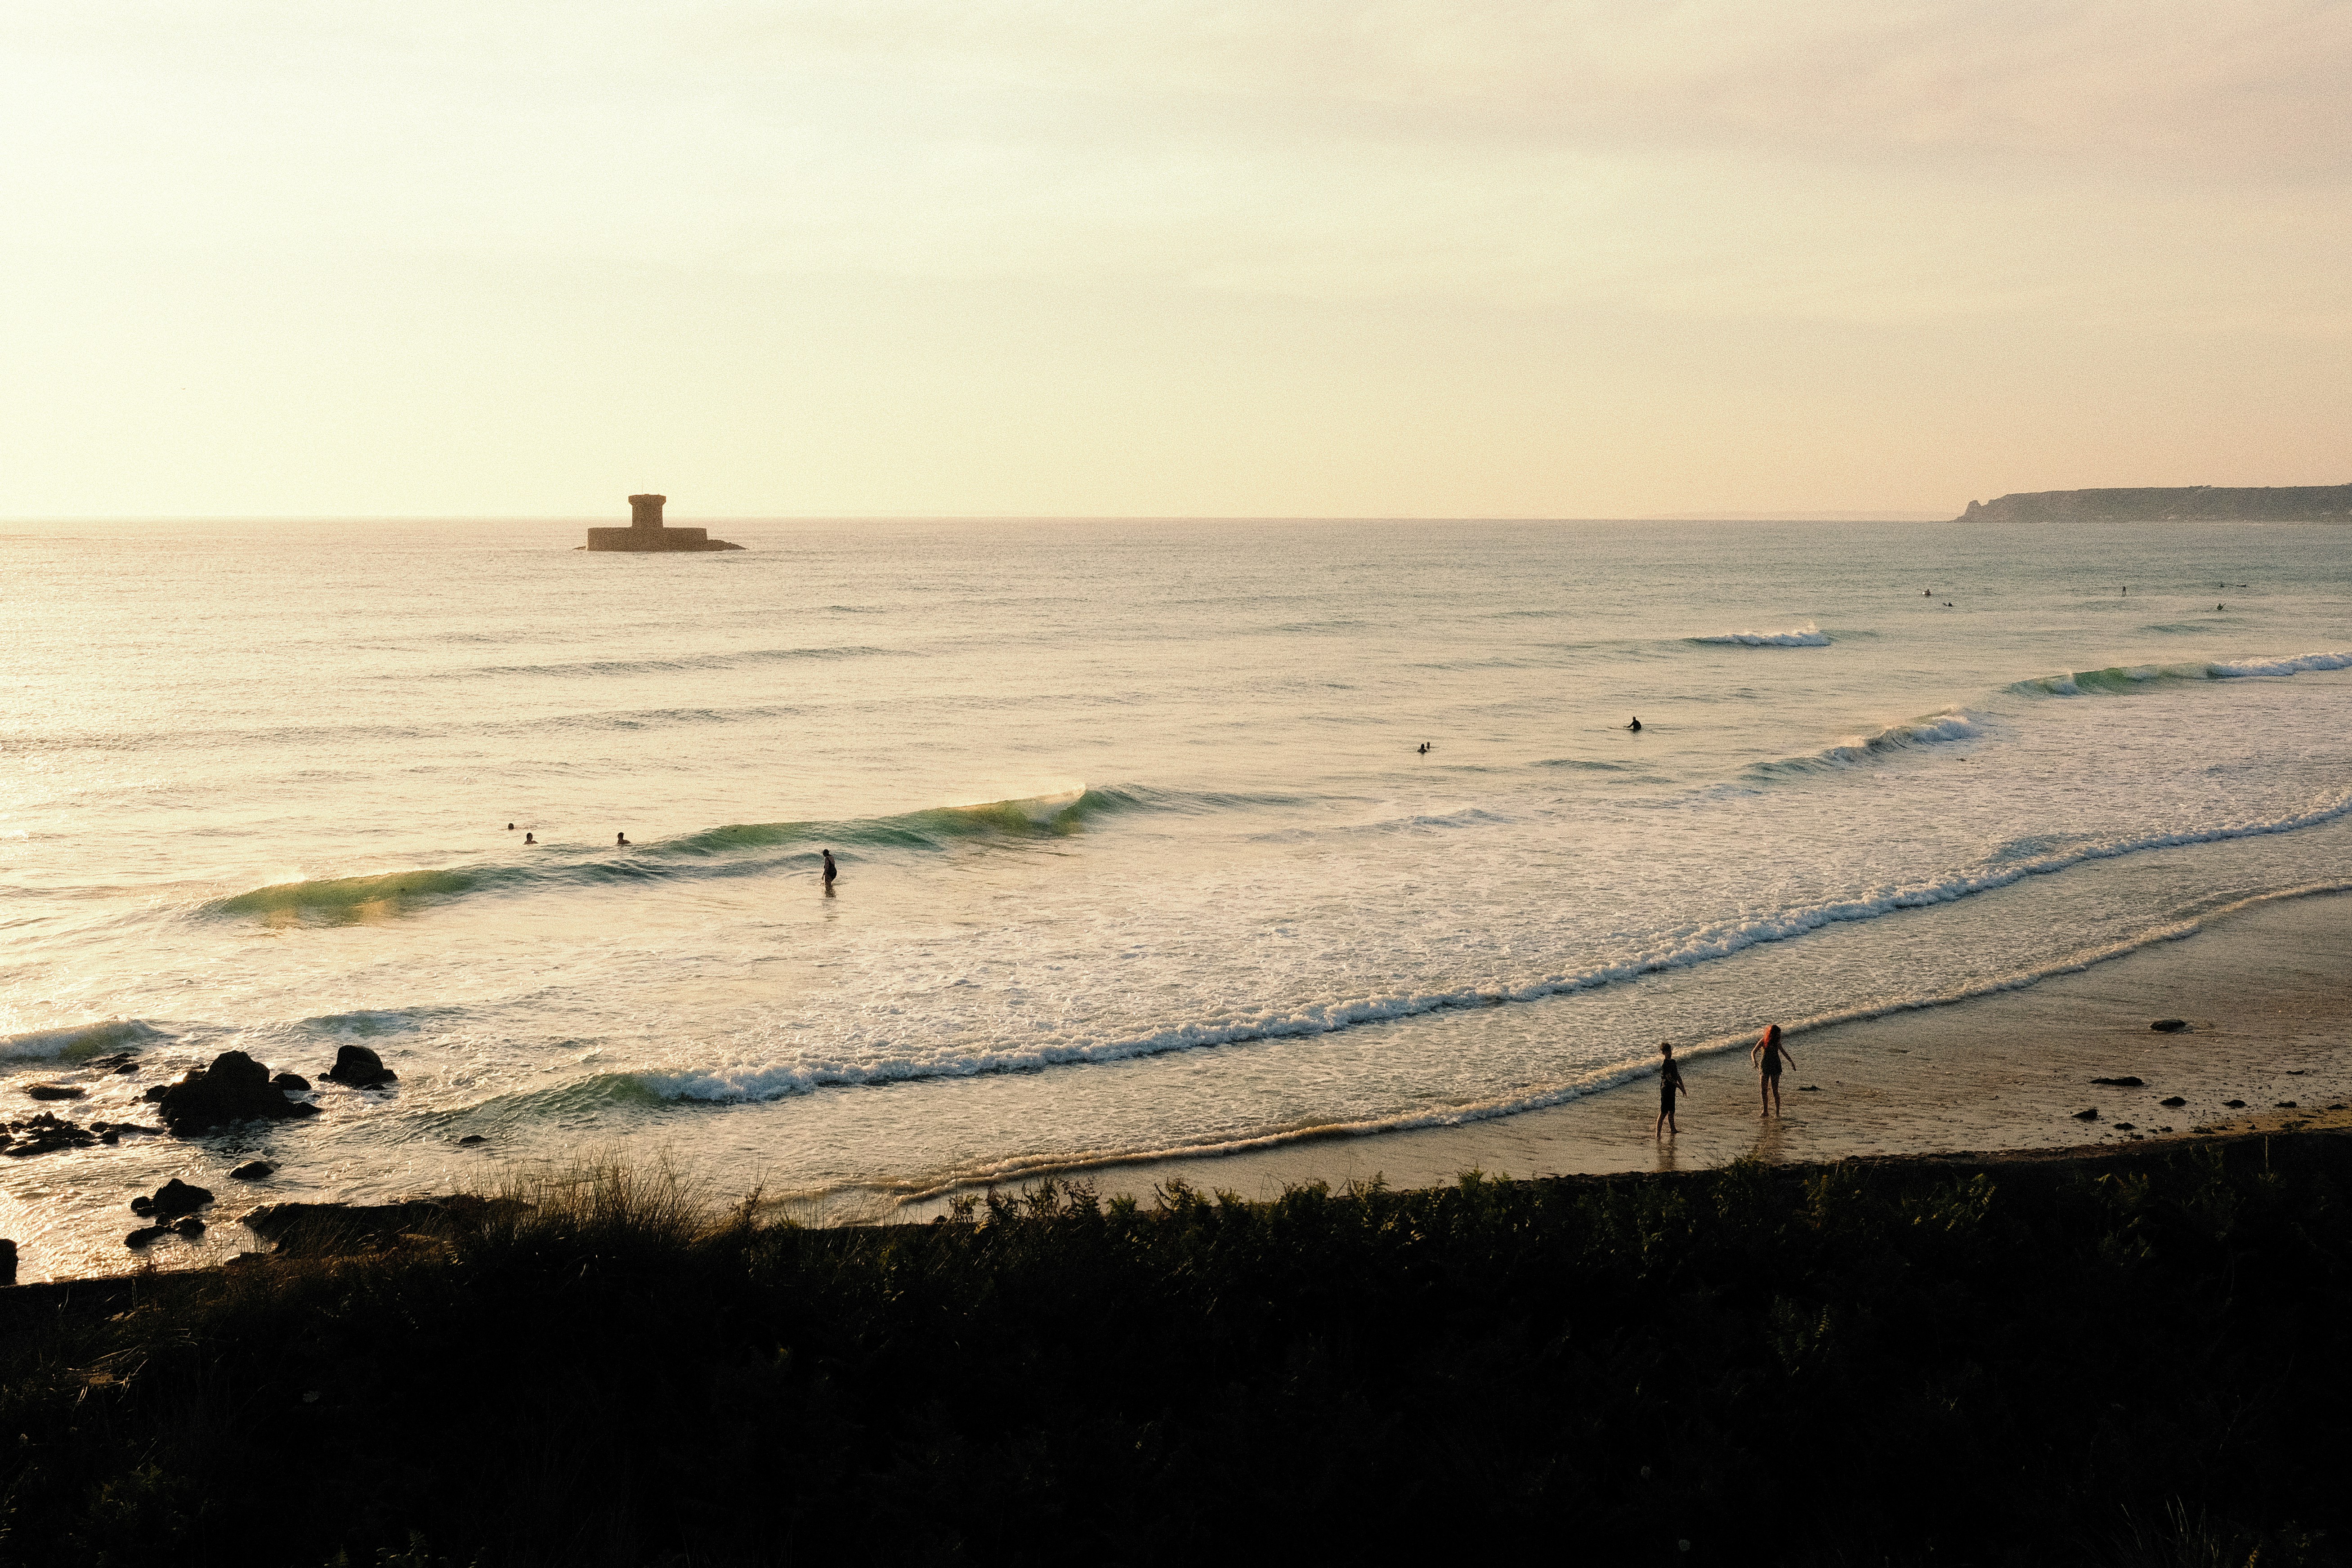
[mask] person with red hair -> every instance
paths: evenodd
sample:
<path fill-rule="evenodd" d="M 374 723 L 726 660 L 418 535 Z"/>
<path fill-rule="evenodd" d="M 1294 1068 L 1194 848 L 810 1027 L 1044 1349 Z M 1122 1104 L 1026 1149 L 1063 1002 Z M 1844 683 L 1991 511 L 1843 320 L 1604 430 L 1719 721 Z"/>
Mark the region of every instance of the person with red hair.
<path fill-rule="evenodd" d="M 1783 1043 L 1781 1027 L 1777 1023 L 1769 1026 L 1751 1050 L 1751 1062 L 1759 1067 L 1760 1073 L 1759 1099 L 1763 1109 L 1759 1109 L 1759 1119 L 1780 1113 L 1780 1080 L 1784 1058 L 1793 1060 Z"/>

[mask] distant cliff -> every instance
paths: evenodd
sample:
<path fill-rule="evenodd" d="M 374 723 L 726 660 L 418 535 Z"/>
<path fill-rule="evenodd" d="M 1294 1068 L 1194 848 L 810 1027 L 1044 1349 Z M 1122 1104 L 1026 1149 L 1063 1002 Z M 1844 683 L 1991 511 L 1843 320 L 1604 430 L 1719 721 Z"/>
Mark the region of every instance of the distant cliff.
<path fill-rule="evenodd" d="M 1970 501 L 1959 521 L 2309 521 L 2352 518 L 2352 484 L 2332 486 L 2242 488 L 2210 487 L 2103 489 L 2006 494 L 1990 502 Z"/>

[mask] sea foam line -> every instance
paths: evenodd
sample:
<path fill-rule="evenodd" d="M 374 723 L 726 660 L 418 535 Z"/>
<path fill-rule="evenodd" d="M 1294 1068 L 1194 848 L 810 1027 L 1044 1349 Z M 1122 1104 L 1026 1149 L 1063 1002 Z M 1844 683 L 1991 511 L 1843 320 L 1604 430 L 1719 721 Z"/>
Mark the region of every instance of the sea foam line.
<path fill-rule="evenodd" d="M 1690 967 L 1836 924 L 1860 922 L 1899 910 L 1948 903 L 2085 863 L 2147 850 L 2290 832 L 2352 814 L 2352 793 L 2295 816 L 2083 844 L 2028 860 L 1979 868 L 1935 881 L 1885 886 L 1860 896 L 1699 928 L 1673 948 L 1653 948 L 1576 974 L 1558 974 L 1514 986 L 1491 985 L 1351 999 L 1183 1025 L 1146 1035 L 918 1058 L 901 1057 L 871 1062 L 815 1062 L 639 1076 L 639 1080 L 662 1099 L 721 1102 L 776 1100 L 824 1088 L 876 1085 L 1117 1061 L 1271 1038 L 1313 1036 L 1444 1009 L 1532 1001 L 1633 980 L 1647 973 Z"/>
<path fill-rule="evenodd" d="M 895 1206 L 921 1203 L 963 1190 L 1067 1172 L 1181 1159 L 1218 1157 L 1324 1138 L 1364 1136 L 1471 1124 L 1552 1107 L 1657 1075 L 1656 1060 L 1643 1058 L 1593 1070 L 1569 1081 L 1446 1108 L 1277 1129 L 1242 1137 L 1178 1143 L 1145 1150 L 1104 1150 L 1013 1156 L 920 1183 L 870 1183 L 851 1184 L 889 1195 Z M 2314 884 L 2251 896 L 2123 941 L 1963 988 L 1869 1004 L 1782 1023 L 1784 1036 L 1796 1036 L 1849 1023 L 1947 1005 L 2016 990 L 2196 934 L 2210 921 L 2264 903 L 2352 891 L 2352 882 Z M 1750 1048 L 1758 1031 L 1747 1029 L 1680 1047 L 1682 1058 Z M 845 1186 L 791 1195 L 812 1196 L 850 1189 Z"/>

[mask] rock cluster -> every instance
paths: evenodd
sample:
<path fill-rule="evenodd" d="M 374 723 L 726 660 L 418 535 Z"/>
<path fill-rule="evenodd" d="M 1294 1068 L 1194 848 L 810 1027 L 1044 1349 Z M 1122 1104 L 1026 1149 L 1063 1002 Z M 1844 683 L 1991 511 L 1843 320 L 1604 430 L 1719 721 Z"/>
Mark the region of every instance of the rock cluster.
<path fill-rule="evenodd" d="M 39 1101 L 51 1101 L 82 1098 L 86 1091 L 80 1087 L 50 1083 L 37 1083 L 27 1087 L 25 1091 L 28 1098 Z"/>
<path fill-rule="evenodd" d="M 272 1084 L 268 1069 L 241 1050 L 219 1054 L 208 1068 L 194 1068 L 175 1082 L 150 1091 L 169 1128 L 175 1133 L 201 1132 L 245 1121 L 285 1119 L 319 1114 L 317 1106 L 288 1100 L 283 1091 Z"/>
<path fill-rule="evenodd" d="M 94 1121 L 84 1127 L 45 1111 L 26 1119 L 7 1122 L 0 1133 L 0 1153 L 11 1157 L 24 1157 L 65 1149 L 83 1148 L 95 1144 L 114 1144 L 124 1132 L 153 1133 L 158 1130 L 133 1123 Z"/>
<path fill-rule="evenodd" d="M 168 1233 L 192 1238 L 204 1233 L 206 1224 L 194 1212 L 213 1203 L 213 1193 L 173 1177 L 153 1194 L 132 1199 L 130 1206 L 135 1214 L 156 1222 L 128 1233 L 124 1245 L 141 1249 Z"/>

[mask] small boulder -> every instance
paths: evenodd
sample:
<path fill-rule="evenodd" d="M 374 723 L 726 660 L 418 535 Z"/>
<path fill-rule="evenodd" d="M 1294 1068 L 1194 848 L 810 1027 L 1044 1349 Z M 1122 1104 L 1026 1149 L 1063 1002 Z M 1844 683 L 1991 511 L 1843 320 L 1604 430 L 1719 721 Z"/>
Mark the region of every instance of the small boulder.
<path fill-rule="evenodd" d="M 265 1179 L 274 1173 L 275 1167 L 267 1161 L 256 1160 L 239 1165 L 228 1173 L 231 1179 L 244 1181 L 257 1181 Z"/>
<path fill-rule="evenodd" d="M 296 1074 L 289 1072 L 280 1072 L 271 1079 L 271 1087 L 286 1092 L 309 1091 L 312 1087 L 309 1080 Z"/>
<path fill-rule="evenodd" d="M 2149 1025 L 2152 1031 L 2165 1033 L 2174 1033 L 2185 1031 L 2189 1026 L 2187 1021 L 2179 1018 L 2166 1018 L 2154 1021 Z"/>
<path fill-rule="evenodd" d="M 80 1087 L 50 1083 L 37 1083 L 27 1087 L 26 1092 L 28 1098 L 41 1101 L 63 1100 L 82 1098 L 86 1091 Z"/>
<path fill-rule="evenodd" d="M 477 1145 L 487 1142 L 486 1136 L 481 1134 L 468 1134 L 457 1140 L 457 1143 L 461 1145 Z"/>
<path fill-rule="evenodd" d="M 271 1084 L 267 1068 L 242 1051 L 222 1052 L 208 1068 L 193 1069 L 175 1083 L 166 1086 L 158 1101 L 164 1120 L 174 1133 L 200 1132 L 240 1121 L 318 1114 L 315 1105 L 288 1101 Z"/>
<path fill-rule="evenodd" d="M 158 1225 L 141 1227 L 128 1234 L 125 1238 L 126 1247 L 143 1248 L 155 1240 L 171 1233 L 169 1227 Z"/>
<path fill-rule="evenodd" d="M 2126 1131 L 2135 1131 L 2135 1125 L 2128 1122 L 2117 1121 L 2112 1124 L 2115 1130 Z"/>
<path fill-rule="evenodd" d="M 169 1226 L 172 1231 L 184 1237 L 192 1238 L 201 1235 L 206 1227 L 204 1221 L 195 1215 L 188 1215 L 178 1219 Z"/>
<path fill-rule="evenodd" d="M 2184 1106 L 2186 1102 L 2184 1098 L 2177 1095 L 2166 1098 L 2159 1101 L 2160 1105 L 2167 1108 L 2177 1108 Z"/>
<path fill-rule="evenodd" d="M 2233 1100 L 2223 1101 L 2226 1107 L 2231 1109 L 2243 1109 L 2247 1103 L 2242 1100 Z"/>
<path fill-rule="evenodd" d="M 384 1067 L 377 1054 L 368 1047 L 347 1044 L 341 1047 L 334 1065 L 323 1076 L 330 1079 L 352 1087 L 373 1087 L 396 1080 L 397 1074 Z"/>
<path fill-rule="evenodd" d="M 2098 1110 L 2094 1107 L 2074 1114 L 2073 1119 L 2084 1121 L 2095 1121 L 2099 1115 Z"/>
<path fill-rule="evenodd" d="M 2297 1108 L 2297 1102 L 2291 1100 L 2286 1101 L 2275 1102 L 2274 1108 L 2284 1109 L 2291 1109 Z"/>
<path fill-rule="evenodd" d="M 214 1201 L 210 1191 L 172 1178 L 152 1196 L 134 1199 L 131 1206 L 135 1214 L 168 1218 L 190 1213 Z"/>
<path fill-rule="evenodd" d="M 2116 1087 L 2136 1088 L 2144 1086 L 2144 1080 L 2137 1077 L 2122 1077 L 2096 1078 L 2091 1080 L 2095 1085 Z"/>

